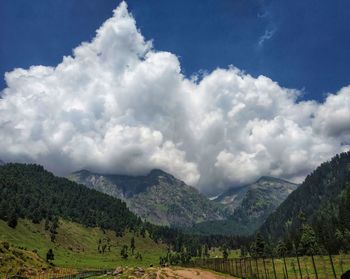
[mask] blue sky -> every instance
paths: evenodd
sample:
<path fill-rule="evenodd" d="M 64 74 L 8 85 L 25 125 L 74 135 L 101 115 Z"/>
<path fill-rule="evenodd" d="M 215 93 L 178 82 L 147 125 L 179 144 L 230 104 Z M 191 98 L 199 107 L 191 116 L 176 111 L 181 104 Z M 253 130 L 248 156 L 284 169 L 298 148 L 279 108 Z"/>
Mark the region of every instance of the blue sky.
<path fill-rule="evenodd" d="M 7 72 L 8 87 L 1 81 L 0 118 L 0 159 L 6 162 L 36 162 L 61 176 L 80 169 L 88 169 L 94 172 L 138 175 L 145 174 L 154 168 L 163 169 L 208 194 L 216 194 L 229 187 L 251 182 L 264 175 L 277 177 L 299 182 L 321 163 L 350 148 L 350 81 L 348 67 L 350 60 L 350 1 L 307 1 L 217 0 L 185 1 L 152 0 L 120 2 L 105 0 L 1 0 L 0 5 L 0 74 Z"/>
<path fill-rule="evenodd" d="M 148 39 L 153 39 L 155 49 L 169 51 L 179 56 L 183 72 L 188 76 L 200 70 L 211 71 L 217 67 L 226 67 L 231 64 L 255 76 L 262 74 L 276 81 L 282 86 L 305 90 L 303 98 L 322 100 L 327 92 L 335 92 L 350 82 L 349 72 L 350 56 L 350 2 L 346 0 L 327 1 L 323 0 L 299 1 L 225 0 L 178 1 L 166 0 L 158 1 L 154 0 L 140 1 L 131 0 L 127 2 L 143 35 Z M 1 0 L 0 5 L 0 76 L 16 67 L 26 68 L 32 65 L 56 65 L 62 60 L 62 56 L 71 54 L 71 50 L 83 41 L 88 41 L 94 37 L 96 29 L 112 14 L 112 10 L 118 5 L 119 1 L 103 0 Z M 1 77 L 0 88 L 6 87 Z"/>

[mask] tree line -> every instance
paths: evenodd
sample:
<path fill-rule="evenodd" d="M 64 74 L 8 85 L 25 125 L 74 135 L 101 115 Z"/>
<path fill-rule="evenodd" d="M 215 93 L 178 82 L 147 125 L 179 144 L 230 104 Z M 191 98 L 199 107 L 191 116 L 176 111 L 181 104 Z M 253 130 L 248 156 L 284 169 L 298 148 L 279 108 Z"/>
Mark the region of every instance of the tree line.
<path fill-rule="evenodd" d="M 0 219 L 6 221 L 9 226 L 15 228 L 19 218 L 25 218 L 30 220 L 34 223 L 44 222 L 46 230 L 50 232 L 51 240 L 55 241 L 60 217 L 90 227 L 99 227 L 104 230 L 114 230 L 117 236 L 122 236 L 126 231 L 130 231 L 145 238 L 146 232 L 156 242 L 166 243 L 171 251 L 175 253 L 185 253 L 192 257 L 198 256 L 204 244 L 209 248 L 222 246 L 224 245 L 233 249 L 237 248 L 249 241 L 248 237 L 214 235 L 206 236 L 185 234 L 180 229 L 154 225 L 143 221 L 129 210 L 123 201 L 71 181 L 65 178 L 57 177 L 39 165 L 10 163 L 0 167 Z M 100 242 L 98 247 L 102 251 L 108 248 L 108 244 Z M 133 245 L 129 246 L 133 251 Z M 125 247 L 124 256 L 127 249 Z"/>
<path fill-rule="evenodd" d="M 350 152 L 346 152 L 335 156 L 330 161 L 322 164 L 312 173 L 308 176 L 298 189 L 293 192 L 267 220 L 260 230 L 262 234 L 268 242 L 275 243 L 279 240 L 285 244 L 286 249 L 290 254 L 293 250 L 304 254 L 313 253 L 330 253 L 335 254 L 350 251 Z M 305 243 L 309 243 L 307 247 Z"/>

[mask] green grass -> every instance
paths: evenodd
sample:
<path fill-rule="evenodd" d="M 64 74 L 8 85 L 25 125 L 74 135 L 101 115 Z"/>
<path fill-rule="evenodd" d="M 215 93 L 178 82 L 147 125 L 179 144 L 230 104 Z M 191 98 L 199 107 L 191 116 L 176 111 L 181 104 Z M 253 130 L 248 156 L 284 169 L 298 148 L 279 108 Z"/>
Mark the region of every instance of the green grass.
<path fill-rule="evenodd" d="M 133 234 L 128 232 L 122 237 L 117 237 L 113 231 L 107 231 L 104 233 L 101 229 L 95 228 L 87 228 L 79 224 L 60 219 L 58 231 L 55 243 L 51 243 L 49 232 L 45 231 L 43 223 L 39 224 L 34 224 L 28 220 L 19 220 L 16 229 L 10 228 L 4 221 L 0 220 L 0 240 L 8 242 L 17 247 L 22 247 L 28 250 L 36 250 L 38 255 L 44 259 L 48 250 L 52 248 L 55 256 L 54 265 L 61 267 L 67 267 L 81 269 L 88 269 L 115 268 L 118 266 L 140 266 L 145 267 L 151 264 L 156 265 L 159 263 L 159 256 L 166 254 L 166 247 L 162 244 L 157 244 L 147 236 L 143 238 L 139 236 L 135 236 L 135 252 L 141 252 L 143 260 L 137 260 L 129 251 L 129 258 L 125 260 L 121 258 L 120 253 L 121 247 L 125 244 L 129 246 Z M 103 254 L 98 252 L 98 245 L 99 239 L 104 240 L 110 238 L 111 249 Z"/>
<path fill-rule="evenodd" d="M 25 272 L 26 275 L 30 275 L 32 273 L 36 271 L 36 268 L 44 269 L 48 269 L 48 264 L 34 252 L 21 249 L 15 247 L 11 245 L 7 242 L 0 241 L 0 278 L 6 277 L 6 274 L 11 275 L 21 272 L 21 273 Z"/>
<path fill-rule="evenodd" d="M 257 261 L 247 259 L 240 262 L 237 258 L 237 268 L 236 266 L 236 262 L 233 258 L 231 261 L 228 261 L 221 265 L 220 264 L 214 265 L 207 265 L 204 267 L 215 269 L 215 265 L 219 271 L 239 276 L 242 265 L 243 274 L 245 274 L 245 270 L 249 275 L 251 267 L 254 274 L 259 274 L 259 276 L 265 276 L 265 272 L 269 278 L 273 278 L 273 265 L 271 259 L 265 259 L 265 269 L 264 267 L 264 263 L 262 259 L 258 259 Z M 319 279 L 334 278 L 329 258 L 328 256 L 314 256 L 315 263 L 318 276 Z M 337 278 L 346 271 L 350 269 L 350 255 L 333 255 L 333 261 Z M 299 257 L 300 266 L 303 278 L 316 278 L 316 276 L 313 265 L 312 260 L 310 256 Z M 286 267 L 288 272 L 289 278 L 300 278 L 297 259 L 296 257 L 291 257 L 286 259 Z M 277 278 L 285 278 L 285 267 L 283 259 L 275 259 L 274 261 Z"/>

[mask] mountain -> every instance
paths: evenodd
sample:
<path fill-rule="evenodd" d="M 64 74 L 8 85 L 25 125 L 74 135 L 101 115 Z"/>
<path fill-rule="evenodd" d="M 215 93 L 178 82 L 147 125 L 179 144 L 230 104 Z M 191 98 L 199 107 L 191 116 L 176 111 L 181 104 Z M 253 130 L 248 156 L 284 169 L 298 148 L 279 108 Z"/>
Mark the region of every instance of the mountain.
<path fill-rule="evenodd" d="M 176 226 L 189 226 L 195 223 L 212 220 L 220 220 L 224 219 L 225 215 L 224 211 L 220 205 L 209 200 L 197 190 L 171 175 L 161 170 L 153 170 L 148 174 L 144 176 L 108 175 L 93 173 L 86 170 L 82 170 L 74 173 L 69 176 L 71 180 L 96 190 L 121 199 L 126 202 L 129 209 L 141 218 L 154 224 Z"/>
<path fill-rule="evenodd" d="M 320 237 L 328 237 L 324 235 L 326 233 L 334 239 L 336 234 L 339 239 L 344 235 L 350 235 L 350 152 L 348 152 L 337 155 L 329 161 L 322 164 L 314 171 L 306 177 L 305 181 L 292 193 L 288 197 L 267 219 L 260 229 L 262 233 L 273 239 L 284 237 L 288 234 L 297 234 L 303 223 L 307 222 L 311 224 Z"/>
<path fill-rule="evenodd" d="M 232 188 L 219 196 L 215 201 L 219 202 L 232 212 L 231 220 L 233 220 L 237 223 L 246 226 L 250 232 L 258 228 L 266 219 L 288 196 L 292 192 L 298 187 L 298 185 L 281 179 L 265 176 L 263 176 L 253 183 L 237 188 Z"/>
<path fill-rule="evenodd" d="M 193 226 L 191 231 L 194 233 L 209 234 L 213 233 L 232 234 L 239 234 L 241 235 L 252 234 L 281 203 L 286 199 L 288 195 L 296 189 L 299 185 L 280 179 L 271 177 L 263 176 L 255 182 L 241 187 L 229 189 L 214 200 L 214 201 L 223 205 L 232 215 L 225 221 L 217 221 L 207 222 Z"/>
<path fill-rule="evenodd" d="M 251 230 L 256 230 L 266 219 L 298 186 L 298 185 L 284 180 L 265 176 L 259 179 L 255 182 L 247 186 L 247 190 L 244 192 L 244 196 L 241 200 L 239 205 L 235 209 L 231 218 L 237 222 L 243 224 Z"/>
<path fill-rule="evenodd" d="M 5 164 L 0 158 L 0 166 L 4 165 Z"/>

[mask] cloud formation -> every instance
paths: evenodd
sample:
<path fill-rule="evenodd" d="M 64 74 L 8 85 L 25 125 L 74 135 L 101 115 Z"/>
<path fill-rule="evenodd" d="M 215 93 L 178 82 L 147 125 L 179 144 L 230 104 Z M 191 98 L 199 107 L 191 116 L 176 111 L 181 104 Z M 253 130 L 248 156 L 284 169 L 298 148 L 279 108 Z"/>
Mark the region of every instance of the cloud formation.
<path fill-rule="evenodd" d="M 261 76 L 255 78 L 233 67 L 218 69 L 200 78 L 194 77 L 189 79 L 182 75 L 178 58 L 173 53 L 156 51 L 150 41 L 146 41 L 137 28 L 134 18 L 128 12 L 126 3 L 122 2 L 111 17 L 98 29 L 94 39 L 75 48 L 72 56 L 64 57 L 62 62 L 55 67 L 33 66 L 28 69 L 16 69 L 5 74 L 7 88 L 1 93 L 0 106 L 0 158 L 6 161 L 36 162 L 61 175 L 83 168 L 105 173 L 142 174 L 154 168 L 161 168 L 175 175 L 205 192 L 214 193 L 230 186 L 249 182 L 264 174 L 297 180 L 303 177 L 319 164 L 337 153 L 349 149 L 350 125 L 350 87 L 345 87 L 335 94 L 330 94 L 322 104 L 312 101 L 298 101 L 299 91 L 283 88 L 267 77 Z"/>

